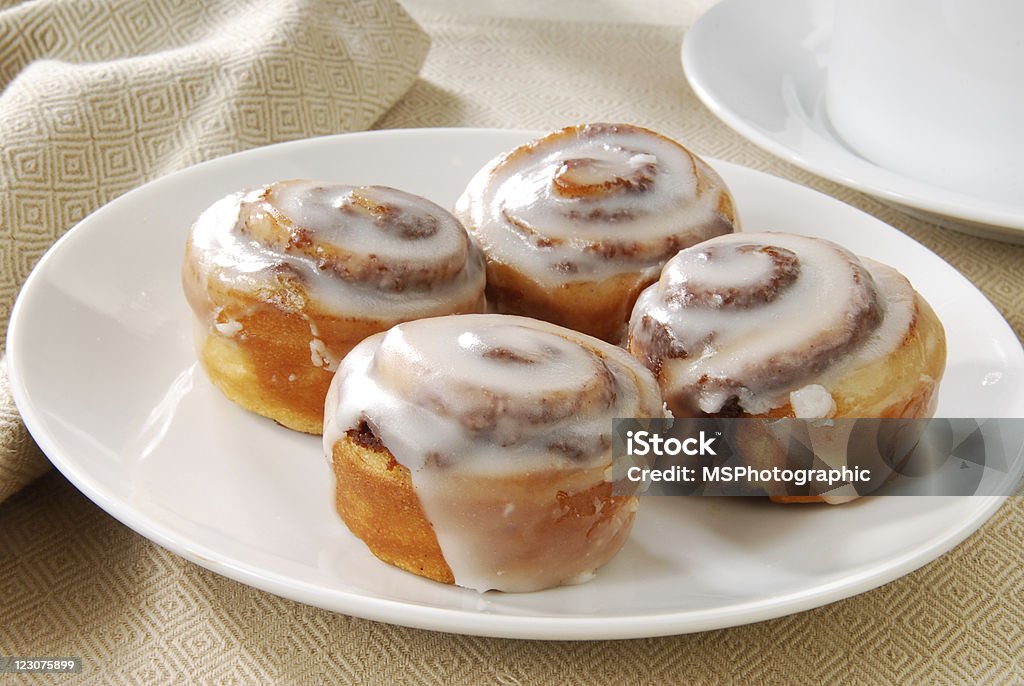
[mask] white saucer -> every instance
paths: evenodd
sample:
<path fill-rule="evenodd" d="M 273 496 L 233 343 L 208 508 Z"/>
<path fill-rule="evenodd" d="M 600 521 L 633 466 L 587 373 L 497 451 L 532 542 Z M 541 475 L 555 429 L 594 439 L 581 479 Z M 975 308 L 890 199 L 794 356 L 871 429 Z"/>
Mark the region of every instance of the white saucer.
<path fill-rule="evenodd" d="M 832 29 L 833 0 L 723 0 L 701 16 L 685 36 L 682 53 L 684 72 L 697 95 L 723 122 L 760 147 L 806 170 L 898 206 L 909 213 L 958 231 L 1015 243 L 1024 243 L 1024 205 L 1015 205 L 955 192 L 883 168 L 853 153 L 832 130 L 825 115 L 824 98 L 827 53 Z"/>

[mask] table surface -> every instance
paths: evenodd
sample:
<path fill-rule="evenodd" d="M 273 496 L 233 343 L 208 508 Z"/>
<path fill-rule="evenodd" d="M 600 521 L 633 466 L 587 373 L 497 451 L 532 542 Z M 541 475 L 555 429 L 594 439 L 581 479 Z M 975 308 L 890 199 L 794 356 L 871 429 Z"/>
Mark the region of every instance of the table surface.
<path fill-rule="evenodd" d="M 252 589 L 182 560 L 138 536 L 84 498 L 58 474 L 52 472 L 0 506 L 0 654 L 81 655 L 89 662 L 80 680 L 91 684 L 177 681 L 257 683 L 570 683 L 1007 683 L 1024 681 L 1024 568 L 1020 545 L 1024 532 L 1024 504 L 1012 498 L 990 522 L 958 548 L 920 570 L 876 590 L 808 612 L 753 625 L 691 635 L 627 641 L 541 642 L 458 636 L 375 623 L 315 609 Z M 758 149 L 721 124 L 697 99 L 682 76 L 678 52 L 684 31 L 711 2 L 601 0 L 515 1 L 406 0 L 406 5 L 434 42 L 419 80 L 376 127 L 470 126 L 548 129 L 583 121 L 629 121 L 664 132 L 703 154 L 743 164 L 799 182 L 861 208 L 925 244 L 965 274 L 993 301 L 1020 337 L 1024 332 L 1024 248 L 957 234 L 903 214 L 875 200 L 802 171 Z"/>

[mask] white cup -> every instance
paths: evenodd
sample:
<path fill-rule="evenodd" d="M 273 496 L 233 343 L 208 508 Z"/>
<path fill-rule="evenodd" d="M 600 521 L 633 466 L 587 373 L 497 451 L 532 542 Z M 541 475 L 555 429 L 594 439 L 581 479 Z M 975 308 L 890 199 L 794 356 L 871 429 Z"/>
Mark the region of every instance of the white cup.
<path fill-rule="evenodd" d="M 826 101 L 829 119 L 837 134 L 857 153 L 884 168 L 969 195 L 1024 206 L 1024 0 L 835 0 L 835 20 L 829 56 Z"/>

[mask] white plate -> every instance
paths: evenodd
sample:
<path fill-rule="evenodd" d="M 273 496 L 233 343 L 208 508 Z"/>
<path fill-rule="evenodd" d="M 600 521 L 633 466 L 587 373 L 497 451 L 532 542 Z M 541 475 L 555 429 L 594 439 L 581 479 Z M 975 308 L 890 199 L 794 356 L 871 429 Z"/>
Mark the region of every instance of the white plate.
<path fill-rule="evenodd" d="M 592 583 L 529 594 L 484 594 L 428 582 L 380 563 L 346 530 L 332 509 L 332 477 L 316 438 L 294 433 L 237 408 L 214 389 L 194 360 L 190 316 L 178 283 L 185 236 L 193 217 L 217 198 L 238 188 L 290 177 L 391 184 L 450 206 L 479 165 L 531 137 L 529 132 L 474 130 L 409 130 L 331 137 L 278 145 L 219 159 L 155 181 L 127 194 L 84 220 L 47 254 L 30 277 L 14 309 L 8 345 L 12 386 L 25 422 L 50 459 L 82 491 L 107 511 L 143 535 L 198 564 L 258 588 L 324 608 L 403 625 L 483 635 L 556 639 L 626 638 L 702 630 L 750 622 L 811 608 L 882 584 L 924 564 L 963 540 L 996 510 L 1002 498 L 879 498 L 841 507 L 776 507 L 749 499 L 647 498 L 632 536 L 620 555 Z M 726 163 L 713 162 L 733 190 L 747 229 L 783 229 L 832 238 L 861 253 L 896 264 L 932 302 L 948 328 L 950 360 L 938 410 L 946 416 L 1024 416 L 1024 351 L 1000 315 L 962 276 L 922 246 L 862 212 L 792 183 Z"/>
<path fill-rule="evenodd" d="M 847 148 L 830 126 L 825 113 L 824 93 L 834 0 L 723 0 L 701 16 L 684 37 L 682 56 L 684 72 L 698 97 L 727 125 L 762 148 L 809 171 L 894 204 L 911 213 L 953 229 L 1009 242 L 1024 243 L 1024 205 L 1009 204 L 945 189 L 880 167 Z"/>

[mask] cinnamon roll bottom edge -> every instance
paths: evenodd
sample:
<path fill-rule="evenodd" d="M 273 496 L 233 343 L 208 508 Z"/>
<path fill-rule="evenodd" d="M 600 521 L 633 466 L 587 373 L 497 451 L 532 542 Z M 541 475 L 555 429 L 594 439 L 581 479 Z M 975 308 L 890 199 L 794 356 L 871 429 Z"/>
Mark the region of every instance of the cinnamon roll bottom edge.
<path fill-rule="evenodd" d="M 486 544 L 488 561 L 500 550 L 501 569 L 491 571 L 513 578 L 529 578 L 528 586 L 494 589 L 505 591 L 531 591 L 584 580 L 616 555 L 630 533 L 637 506 L 637 496 L 612 496 L 612 484 L 603 480 L 601 467 L 569 473 L 563 471 L 522 473 L 505 475 L 451 474 L 444 478 L 448 502 L 455 502 L 460 515 Z M 399 463 L 375 435 L 363 426 L 345 433 L 332 447 L 331 454 L 336 484 L 336 509 L 348 528 L 380 560 L 411 573 L 446 584 L 458 583 L 443 553 L 435 528 L 425 513 L 408 469 Z"/>

